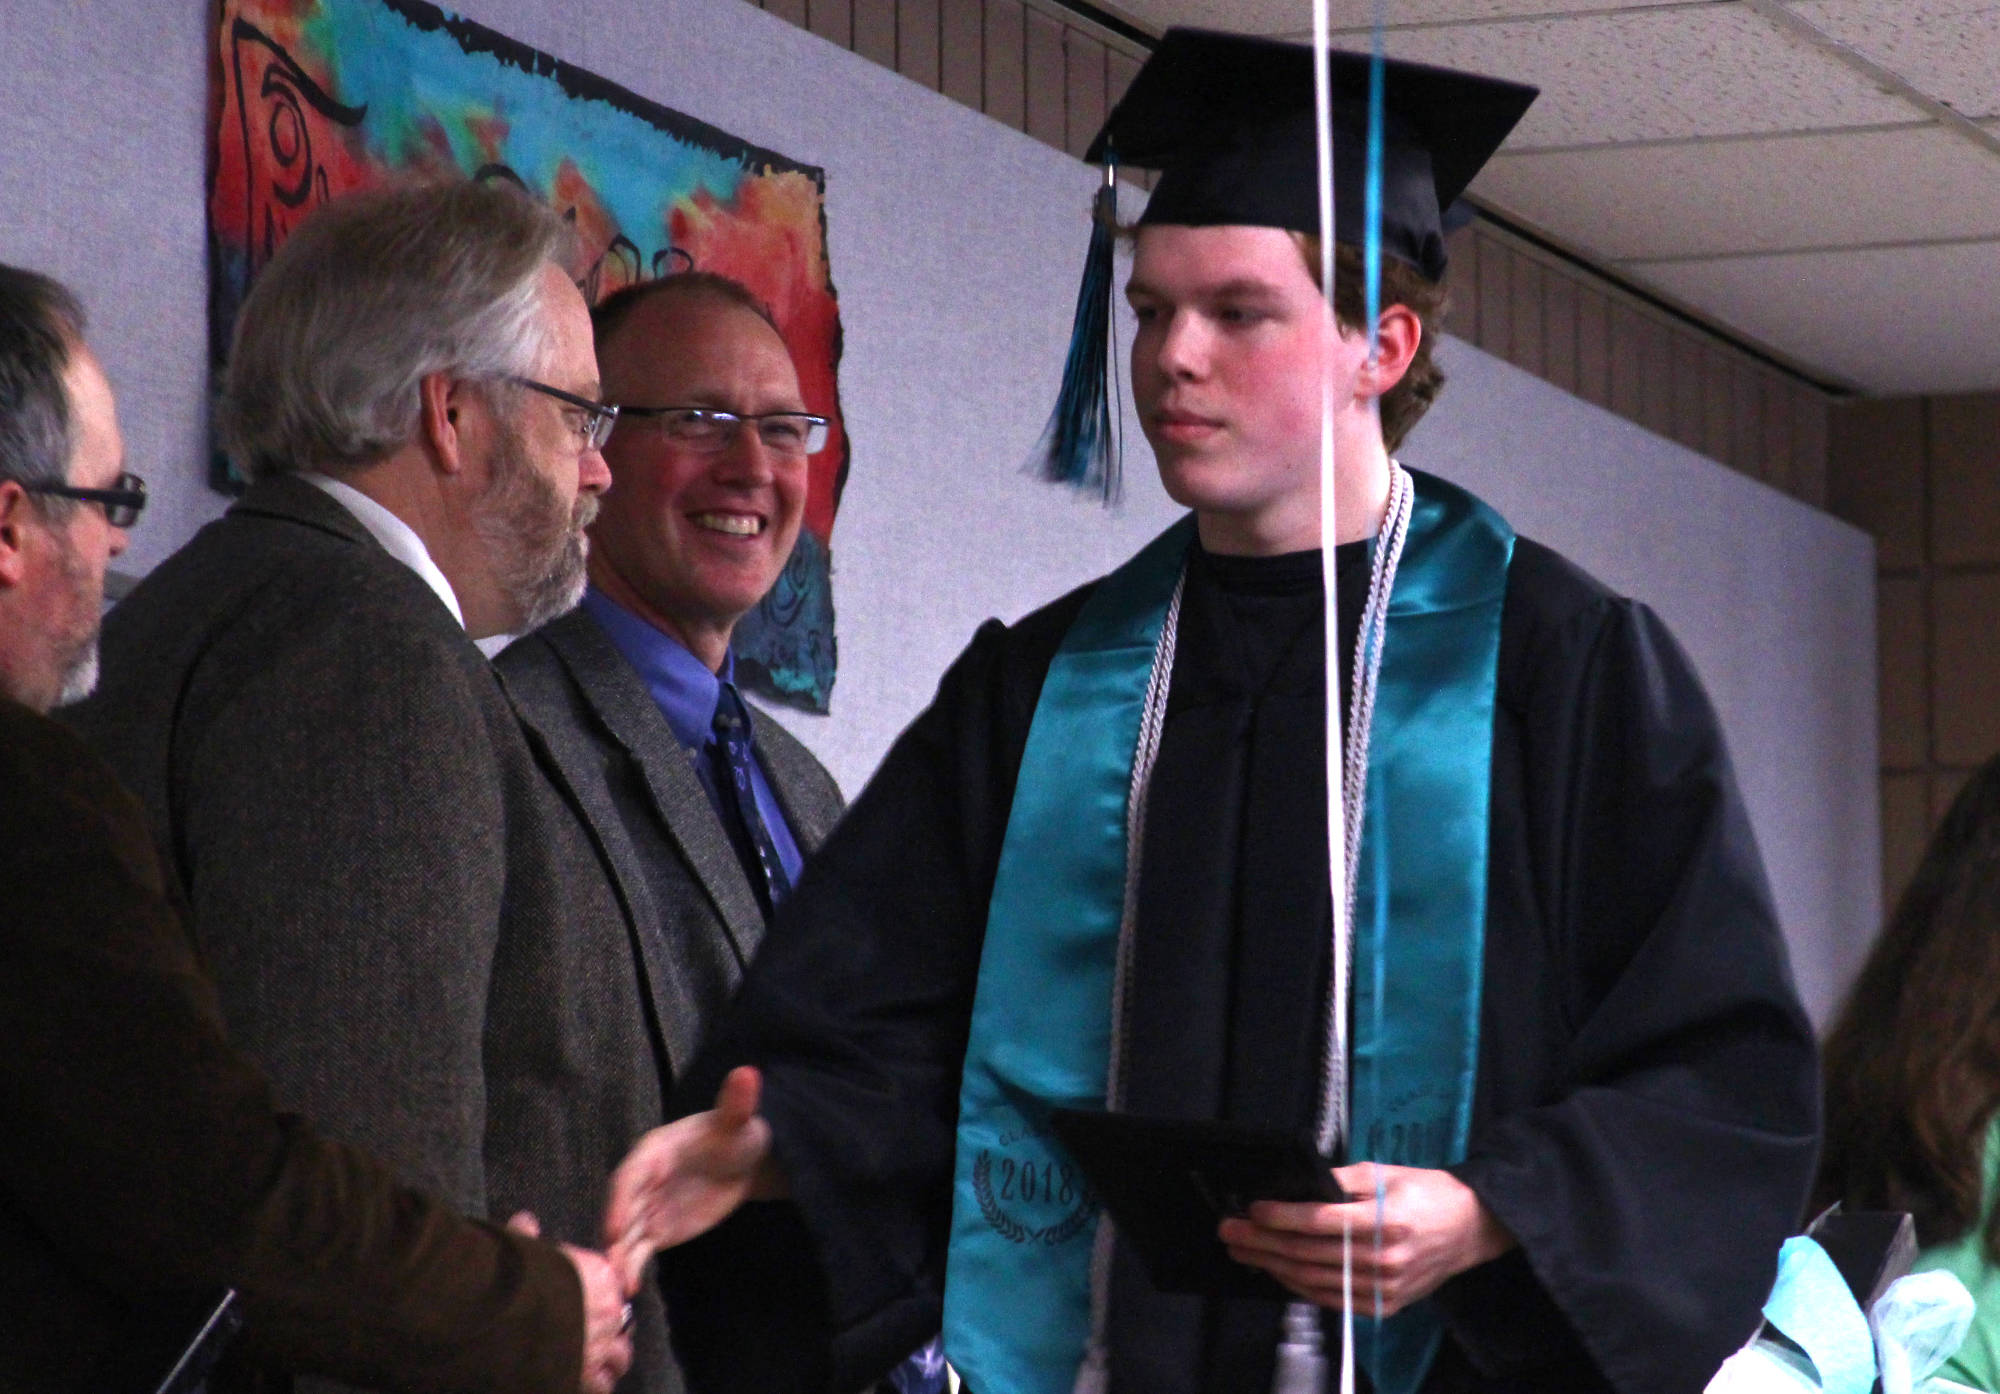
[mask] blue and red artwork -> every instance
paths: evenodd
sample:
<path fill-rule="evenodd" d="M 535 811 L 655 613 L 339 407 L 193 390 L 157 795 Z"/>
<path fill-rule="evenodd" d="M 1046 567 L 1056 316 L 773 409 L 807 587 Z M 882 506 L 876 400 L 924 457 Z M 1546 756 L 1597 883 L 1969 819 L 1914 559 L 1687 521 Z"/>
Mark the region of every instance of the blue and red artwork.
<path fill-rule="evenodd" d="M 297 224 L 325 200 L 411 173 L 512 179 L 551 203 L 576 229 L 579 261 L 570 271 L 592 303 L 627 284 L 696 268 L 740 280 L 770 308 L 796 362 L 807 408 L 833 422 L 825 447 L 810 460 L 807 504 L 798 547 L 774 591 L 735 630 L 739 680 L 768 697 L 810 711 L 827 711 L 837 666 L 830 578 L 831 535 L 851 453 L 837 396 L 842 324 L 827 255 L 824 171 L 757 147 L 490 30 L 416 0 L 224 0 L 218 24 L 210 165 L 211 353 L 219 382 L 235 315 L 258 271 Z M 218 489 L 241 488 L 220 460 L 212 478 Z"/>

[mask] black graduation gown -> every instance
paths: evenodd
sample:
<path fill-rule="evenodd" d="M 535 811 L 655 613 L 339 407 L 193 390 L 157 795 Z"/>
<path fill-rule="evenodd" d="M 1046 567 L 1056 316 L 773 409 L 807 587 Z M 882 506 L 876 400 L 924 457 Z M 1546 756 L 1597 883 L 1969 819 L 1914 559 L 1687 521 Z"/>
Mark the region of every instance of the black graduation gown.
<path fill-rule="evenodd" d="M 1685 656 L 1652 612 L 1607 590 L 1548 549 L 1522 538 L 1515 549 L 1503 614 L 1494 741 L 1489 898 L 1475 1111 L 1467 1159 L 1453 1169 L 1521 1242 L 1508 1256 L 1456 1277 L 1436 1294 L 1448 1335 L 1426 1389 L 1695 1391 L 1750 1332 L 1813 1173 L 1817 1132 L 1816 1060 L 1747 820 L 1712 711 Z M 800 880 L 691 1086 L 696 1107 L 728 1065 L 752 1061 L 765 1069 L 764 1112 L 827 1277 L 836 1385 L 874 1376 L 936 1329 L 943 1278 L 959 1083 L 989 899 L 1024 744 L 1043 678 L 1088 586 L 1010 626 L 985 624 Z M 1142 860 L 1128 1102 L 1132 1111 L 1297 1122 L 1311 1115 L 1326 982 L 1320 608 L 1295 558 L 1245 564 L 1198 557 L 1191 574 Z M 1268 1390 L 1278 1304 L 1161 1297 L 1129 1260 L 1113 1276 L 1113 1389 L 1218 1394 Z M 1349 650 L 1367 575 L 1358 548 L 1341 548 L 1344 650 Z"/>

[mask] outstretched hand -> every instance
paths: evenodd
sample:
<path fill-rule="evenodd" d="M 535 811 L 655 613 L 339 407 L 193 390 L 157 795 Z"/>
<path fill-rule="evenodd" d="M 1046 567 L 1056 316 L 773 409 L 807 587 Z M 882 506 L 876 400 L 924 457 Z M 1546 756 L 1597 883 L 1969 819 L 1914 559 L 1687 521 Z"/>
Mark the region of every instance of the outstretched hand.
<path fill-rule="evenodd" d="M 584 1324 L 583 1352 L 579 1384 L 580 1394 L 611 1394 L 632 1363 L 629 1296 L 636 1289 L 623 1285 L 611 1262 L 602 1254 L 566 1243 L 558 1246 L 575 1269 L 582 1289 Z M 539 1237 L 541 1227 L 535 1214 L 521 1210 L 508 1221 L 507 1229 L 531 1238 Z"/>
<path fill-rule="evenodd" d="M 771 1129 L 757 1112 L 762 1080 L 755 1068 L 739 1067 L 725 1078 L 712 1109 L 653 1130 L 638 1141 L 612 1177 L 605 1218 L 606 1251 L 628 1289 L 636 1289 L 654 1252 L 691 1240 L 720 1223 L 746 1201 L 784 1195 L 784 1180 L 771 1153 Z"/>
<path fill-rule="evenodd" d="M 1256 1202 L 1245 1216 L 1224 1220 L 1218 1233 L 1234 1259 L 1265 1271 L 1300 1298 L 1331 1309 L 1343 1306 L 1342 1235 L 1351 1234 L 1353 1309 L 1359 1316 L 1390 1315 L 1429 1295 L 1451 1277 L 1512 1249 L 1516 1241 L 1469 1188 L 1446 1171 L 1363 1162 L 1333 1170 L 1344 1191 L 1361 1198 L 1343 1203 Z"/>

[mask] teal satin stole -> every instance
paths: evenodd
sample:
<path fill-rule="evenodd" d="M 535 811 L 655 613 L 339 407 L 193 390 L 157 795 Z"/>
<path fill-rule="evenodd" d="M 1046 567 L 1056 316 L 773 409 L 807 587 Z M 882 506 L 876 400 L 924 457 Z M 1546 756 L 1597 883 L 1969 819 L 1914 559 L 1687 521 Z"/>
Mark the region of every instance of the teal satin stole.
<path fill-rule="evenodd" d="M 1501 617 L 1514 536 L 1504 519 L 1469 492 L 1413 470 L 1417 491 L 1405 551 L 1390 603 L 1372 730 L 1354 915 L 1350 1159 L 1436 1169 L 1464 1159 L 1476 1082 L 1487 890 L 1493 730 Z M 1379 1323 L 1356 1314 L 1356 1354 L 1379 1394 L 1411 1394 L 1423 1380 L 1443 1332 L 1433 1303 L 1425 1301 Z"/>
<path fill-rule="evenodd" d="M 1195 533 L 1191 517 L 1176 524 L 1097 586 L 1073 623 L 1048 671 L 1030 728 L 991 900 L 962 1082 L 944 1321 L 945 1355 L 980 1394 L 1070 1394 L 1091 1330 L 1090 1263 L 1097 1210 L 1076 1167 L 1048 1130 L 1049 1111 L 1104 1106 L 1112 1025 L 1110 1008 L 1126 877 L 1127 805 L 1145 697 L 1163 622 Z"/>
<path fill-rule="evenodd" d="M 1050 1109 L 1103 1106 L 1112 1025 L 1110 1007 L 1126 869 L 1126 809 L 1142 707 L 1160 628 L 1193 535 L 1185 519 L 1101 583 L 1084 606 L 1051 666 L 1030 728 L 991 903 L 961 1090 L 944 1330 L 946 1355 L 981 1394 L 1069 1394 L 1089 1337 L 1093 1205 L 1075 1168 L 1046 1128 Z M 1475 1076 L 1494 683 L 1511 532 L 1495 512 L 1453 485 L 1417 474 L 1418 493 L 1390 612 L 1372 736 L 1355 931 L 1354 1124 L 1359 1156 L 1438 1166 L 1462 1156 Z M 1389 1394 L 1419 1382 L 1436 1347 L 1437 1323 L 1422 1305 L 1368 1333 Z M 1375 995 L 1386 984 L 1385 1033 L 1372 1032 Z M 1386 924 L 1396 932 L 1386 963 L 1373 949 Z"/>

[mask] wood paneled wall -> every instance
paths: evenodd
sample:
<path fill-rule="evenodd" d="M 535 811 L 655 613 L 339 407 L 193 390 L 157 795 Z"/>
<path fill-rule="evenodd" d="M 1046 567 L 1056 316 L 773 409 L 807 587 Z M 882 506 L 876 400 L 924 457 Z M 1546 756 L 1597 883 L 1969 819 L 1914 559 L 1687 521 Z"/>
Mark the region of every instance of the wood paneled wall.
<path fill-rule="evenodd" d="M 1519 367 L 1815 506 L 1826 506 L 1829 397 L 1812 386 L 1600 277 L 1482 219 L 1454 235 L 1450 331 Z M 1144 59 L 1146 47 L 1046 0 L 751 0 L 767 10 L 1079 158 Z"/>
<path fill-rule="evenodd" d="M 1445 325 L 1451 332 L 1563 389 L 1819 508 L 1827 507 L 1830 398 L 1819 389 L 1592 273 L 1486 221 L 1477 220 L 1451 236 L 1450 302 Z"/>
<path fill-rule="evenodd" d="M 1871 532 L 1877 540 L 1880 727 L 1885 912 L 1905 887 L 1927 840 L 1971 771 L 2000 750 L 2000 393 L 1856 402 L 1836 408 L 1829 484 L 1832 511 Z"/>
<path fill-rule="evenodd" d="M 1050 145 L 1080 156 L 1144 59 L 1145 48 L 1054 5 L 1030 0 L 752 0 L 764 9 Z"/>

